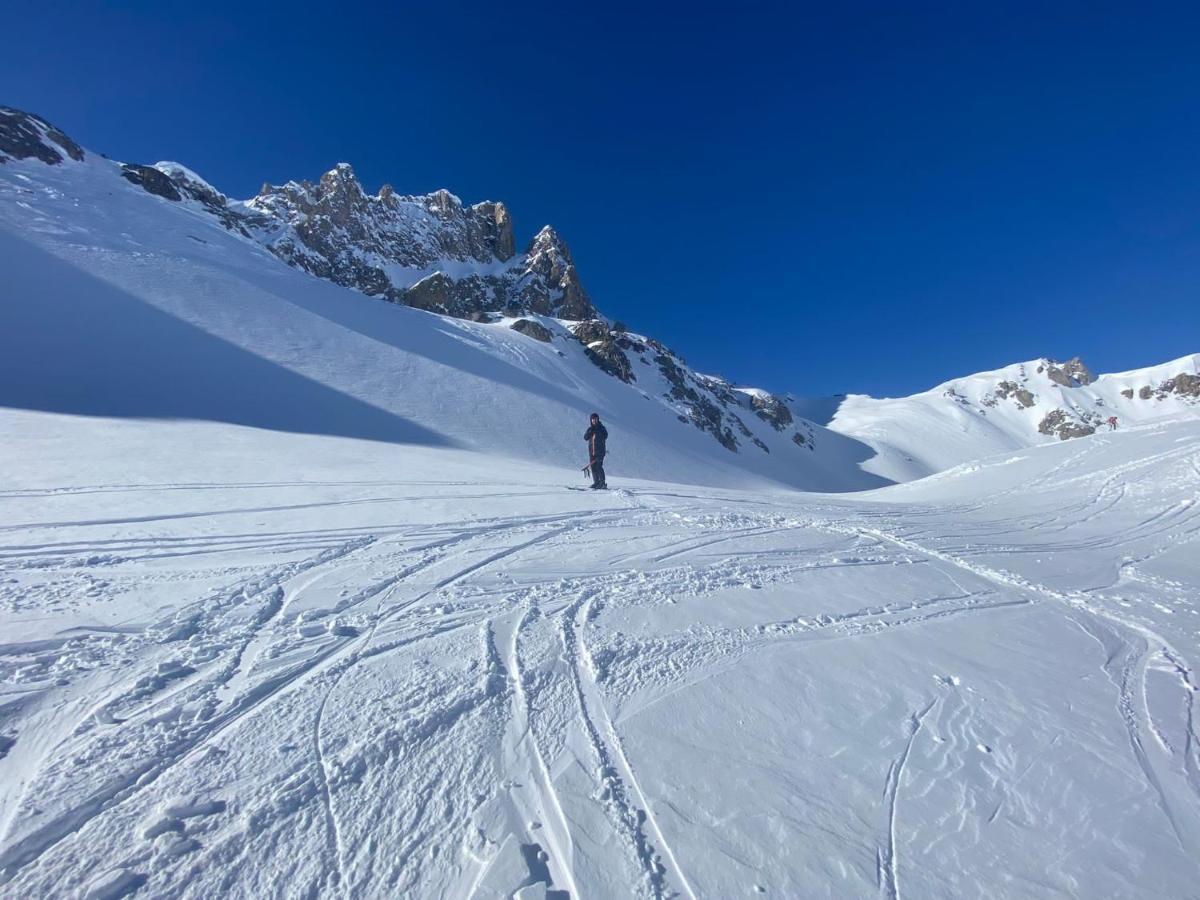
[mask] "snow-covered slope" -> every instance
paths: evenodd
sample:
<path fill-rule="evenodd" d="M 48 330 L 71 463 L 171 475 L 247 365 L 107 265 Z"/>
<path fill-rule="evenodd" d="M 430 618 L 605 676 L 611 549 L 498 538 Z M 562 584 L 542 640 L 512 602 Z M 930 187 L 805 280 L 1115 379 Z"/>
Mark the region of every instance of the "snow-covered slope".
<path fill-rule="evenodd" d="M 637 482 L 606 497 L 546 488 L 554 471 L 455 449 L 253 429 L 219 422 L 100 419 L 0 409 L 0 631 L 0 893 L 7 897 L 359 897 L 570 898 L 701 897 L 1191 897 L 1200 878 L 1200 738 L 1194 713 L 1200 636 L 1200 421 L 1175 421 L 1022 451 L 919 482 L 852 497 L 731 491 Z"/>
<path fill-rule="evenodd" d="M 1062 364 L 1045 358 L 949 381 L 921 394 L 895 399 L 879 399 L 855 394 L 833 401 L 794 401 L 796 412 L 827 424 L 832 429 L 869 445 L 877 453 L 863 467 L 893 481 L 910 481 L 987 455 L 1108 431 L 1108 418 L 1116 416 L 1118 429 L 1172 415 L 1200 415 L 1200 353 L 1167 363 L 1131 371 L 1094 377 L 1078 358 Z"/>
<path fill-rule="evenodd" d="M 404 197 L 387 187 L 369 196 L 344 163 L 313 182 L 267 185 L 250 201 L 231 200 L 181 163 L 120 164 L 92 155 L 38 117 L 0 107 L 0 226 L 10 229 L 3 250 L 10 277 L 3 363 L 10 373 L 0 403 L 81 412 L 207 417 L 271 428 L 459 444 L 543 462 L 579 460 L 578 420 L 591 409 L 601 409 L 614 427 L 614 474 L 729 485 L 765 479 L 807 489 L 854 490 L 918 478 L 991 453 L 1092 434 L 1112 414 L 1122 425 L 1200 410 L 1200 377 L 1196 355 L 1145 370 L 1093 378 L 1082 363 L 1039 360 L 952 381 L 914 397 L 882 400 L 857 395 L 818 401 L 787 399 L 693 371 L 679 355 L 651 337 L 629 333 L 596 311 L 563 238 L 547 226 L 518 254 L 508 209 L 491 201 L 468 206 L 447 191 Z M 452 318 L 419 317 L 403 306 L 441 313 Z"/>
<path fill-rule="evenodd" d="M 268 238 L 263 194 L 251 204 L 233 204 L 182 166 L 129 167 L 83 151 L 46 161 L 54 146 L 48 125 L 26 115 L 18 144 L 10 126 L 7 161 L 0 165 L 0 261 L 7 279 L 0 311 L 0 405 L 83 414 L 204 419 L 295 431 L 466 448 L 560 466 L 558 481 L 578 482 L 586 455 L 582 437 L 588 412 L 601 410 L 611 431 L 609 474 L 713 484 L 780 483 L 808 489 L 849 490 L 886 483 L 857 467 L 870 452 L 849 438 L 768 411 L 720 380 L 697 375 L 666 347 L 643 336 L 614 331 L 601 319 L 572 322 L 535 311 L 563 313 L 575 269 L 551 230 L 545 228 L 503 276 L 516 292 L 478 322 L 440 316 L 377 299 L 309 274 Z M 372 240 L 401 239 L 391 213 L 420 221 L 412 243 L 392 246 L 392 258 L 427 265 L 426 253 L 457 253 L 476 264 L 499 244 L 475 206 L 468 214 L 450 197 L 439 210 L 416 210 L 425 200 L 392 197 L 398 209 L 353 223 L 375 222 Z M 332 205 L 327 193 L 358 190 L 339 169 L 333 187 L 289 186 L 286 197 L 312 192 L 317 209 L 344 211 L 391 201 L 357 194 L 349 206 Z M 346 222 L 321 230 L 322 240 L 341 241 Z M 286 234 L 297 234 L 291 211 L 278 213 Z M 451 223 L 435 236 L 432 223 L 444 214 Z M 305 222 L 328 222 L 324 211 Z"/>

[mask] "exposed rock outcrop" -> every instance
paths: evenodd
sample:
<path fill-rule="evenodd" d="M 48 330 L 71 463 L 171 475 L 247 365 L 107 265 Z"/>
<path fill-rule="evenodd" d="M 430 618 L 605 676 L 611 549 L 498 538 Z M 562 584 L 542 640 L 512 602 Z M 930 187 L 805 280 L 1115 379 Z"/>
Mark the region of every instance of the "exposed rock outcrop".
<path fill-rule="evenodd" d="M 183 197 L 171 179 L 166 175 L 154 167 L 132 164 L 122 164 L 122 176 L 131 183 L 141 186 L 148 192 L 174 202 L 182 201 Z"/>
<path fill-rule="evenodd" d="M 1184 372 L 1162 382 L 1156 388 L 1146 384 L 1138 390 L 1138 398 L 1144 400 L 1162 400 L 1172 395 L 1188 400 L 1200 400 L 1200 375 L 1193 374 Z M 1133 389 L 1124 389 L 1121 394 L 1129 399 L 1133 398 Z"/>
<path fill-rule="evenodd" d="M 124 176 L 152 193 L 176 201 L 185 199 L 199 203 L 229 228 L 256 239 L 283 260 L 314 275 L 368 294 L 433 312 L 472 319 L 485 312 L 534 313 L 578 320 L 597 316 L 564 241 L 549 226 L 537 234 L 524 254 L 516 255 L 512 218 L 504 204 L 488 201 L 469 206 L 445 189 L 427 195 L 403 196 L 386 184 L 376 196 L 365 192 L 349 165 L 342 162 L 315 182 L 289 182 L 279 187 L 265 183 L 257 196 L 244 203 L 233 203 L 184 167 L 170 162 L 155 166 L 123 165 Z"/>
<path fill-rule="evenodd" d="M 655 355 L 655 362 L 671 387 L 667 396 L 678 403 L 685 411 L 679 416 L 682 421 L 689 422 L 698 428 L 709 433 L 731 452 L 738 452 L 738 442 L 730 427 L 724 422 L 721 410 L 711 398 L 702 394 L 689 380 L 689 374 L 680 367 L 672 356 L 664 352 Z"/>
<path fill-rule="evenodd" d="M 58 129 L 40 117 L 5 106 L 0 106 L 0 165 L 9 159 L 18 160 L 33 158 L 50 165 L 56 165 L 64 162 L 64 155 L 76 161 L 82 161 L 85 156 L 83 149 Z"/>
<path fill-rule="evenodd" d="M 586 354 L 591 361 L 605 372 L 627 383 L 635 381 L 631 363 L 606 324 L 599 320 L 589 320 L 576 325 L 573 332 L 578 340 L 584 345 Z"/>
<path fill-rule="evenodd" d="M 1041 434 L 1057 436 L 1061 440 L 1065 440 L 1090 435 L 1094 433 L 1096 429 L 1094 425 L 1072 418 L 1065 410 L 1057 409 L 1047 414 L 1038 425 L 1038 430 Z"/>
<path fill-rule="evenodd" d="M 1182 373 L 1169 380 L 1162 383 L 1159 389 L 1164 395 L 1172 393 L 1178 396 L 1196 399 L 1200 399 L 1200 375 Z"/>
<path fill-rule="evenodd" d="M 547 225 L 532 240 L 525 254 L 524 271 L 519 280 L 519 287 L 515 298 L 519 304 L 533 312 L 573 320 L 587 319 L 596 315 L 596 311 L 582 285 L 568 249 L 557 233 Z"/>
<path fill-rule="evenodd" d="M 496 294 L 496 286 L 483 277 L 471 276 L 456 280 L 438 271 L 421 280 L 403 293 L 403 301 L 409 306 L 460 318 L 472 318 L 488 310 L 499 309 Z M 391 297 L 394 293 L 384 274 L 380 272 L 382 279 L 378 293 Z"/>
<path fill-rule="evenodd" d="M 1039 374 L 1044 371 L 1050 380 L 1064 387 L 1075 387 L 1092 383 L 1094 377 L 1080 358 L 1076 356 L 1064 363 L 1059 363 L 1053 360 L 1045 359 L 1038 369 Z"/>
<path fill-rule="evenodd" d="M 552 339 L 552 334 L 548 328 L 541 324 L 535 321 L 527 319 L 520 319 L 510 325 L 510 328 L 539 341 L 549 343 Z"/>
<path fill-rule="evenodd" d="M 994 393 L 996 397 L 1002 400 L 1012 397 L 1019 408 L 1031 408 L 1035 403 L 1035 395 L 1027 389 L 1012 381 L 1000 381 Z"/>
<path fill-rule="evenodd" d="M 793 416 L 783 401 L 771 394 L 753 394 L 750 399 L 751 405 L 755 413 L 762 419 L 770 424 L 778 431 L 783 431 L 793 423 Z"/>

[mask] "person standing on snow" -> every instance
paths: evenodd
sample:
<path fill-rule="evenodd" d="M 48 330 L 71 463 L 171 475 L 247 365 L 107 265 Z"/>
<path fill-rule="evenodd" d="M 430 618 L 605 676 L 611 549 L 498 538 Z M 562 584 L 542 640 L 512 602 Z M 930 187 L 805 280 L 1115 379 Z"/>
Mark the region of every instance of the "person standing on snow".
<path fill-rule="evenodd" d="M 593 479 L 592 489 L 607 489 L 605 473 L 603 467 L 603 461 L 606 454 L 606 443 L 608 435 L 606 428 L 601 422 L 598 413 L 592 413 L 590 419 L 590 426 L 585 433 L 584 437 L 589 446 L 589 464 Z"/>
<path fill-rule="evenodd" d="M 1116 430 L 1118 421 L 1116 416 L 1110 416 L 1107 421 L 1110 431 Z"/>

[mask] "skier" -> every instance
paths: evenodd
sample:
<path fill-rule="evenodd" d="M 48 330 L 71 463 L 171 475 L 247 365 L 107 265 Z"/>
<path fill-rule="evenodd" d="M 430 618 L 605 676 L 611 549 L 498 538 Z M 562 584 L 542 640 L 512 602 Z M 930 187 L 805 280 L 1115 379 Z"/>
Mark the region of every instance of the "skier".
<path fill-rule="evenodd" d="M 607 489 L 605 474 L 603 467 L 603 462 L 606 452 L 607 430 L 600 420 L 598 413 L 592 413 L 590 417 L 590 426 L 585 433 L 584 438 L 588 442 L 590 461 L 589 465 L 593 479 L 592 490 Z"/>
<path fill-rule="evenodd" d="M 1108 417 L 1107 421 L 1110 431 L 1116 430 L 1118 421 L 1116 415 Z"/>

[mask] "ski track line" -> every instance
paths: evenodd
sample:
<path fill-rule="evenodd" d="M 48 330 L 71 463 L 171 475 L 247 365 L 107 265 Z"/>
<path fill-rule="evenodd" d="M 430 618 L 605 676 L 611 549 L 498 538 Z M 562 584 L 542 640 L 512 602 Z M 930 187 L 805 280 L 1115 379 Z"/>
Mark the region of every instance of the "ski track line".
<path fill-rule="evenodd" d="M 227 515 L 256 514 L 278 512 L 289 512 L 330 507 L 342 507 L 378 503 L 399 502 L 401 498 L 377 497 L 259 507 L 221 509 L 108 519 L 76 520 L 22 523 L 0 526 L 0 533 L 42 529 L 143 524 Z"/>
<path fill-rule="evenodd" d="M 671 550 L 658 556 L 651 557 L 651 562 L 661 562 L 685 554 L 735 540 L 769 534 L 781 533 L 803 527 L 802 525 L 784 525 L 783 524 L 743 529 L 718 537 L 703 539 L 688 546 Z"/>
<path fill-rule="evenodd" d="M 399 487 L 452 486 L 479 487 L 479 482 L 453 481 L 396 481 L 358 480 L 354 481 L 294 481 L 272 482 L 211 482 L 144 484 L 113 484 L 74 486 L 39 489 L 20 489 L 0 490 L 0 497 L 25 498 L 101 493 L 123 493 L 179 491 L 226 490 L 233 488 L 240 489 L 268 489 L 298 487 Z"/>
<path fill-rule="evenodd" d="M 284 564 L 268 570 L 266 574 L 256 574 L 228 587 L 221 588 L 205 597 L 176 611 L 166 622 L 192 615 L 191 611 L 241 594 L 247 602 L 264 595 L 286 581 L 314 568 L 334 562 L 364 547 L 362 538 L 326 550 L 313 558 Z M 139 768 L 131 781 L 113 786 L 86 801 L 85 808 L 92 808 L 99 804 L 90 815 L 72 825 L 65 825 L 60 818 L 33 832 L 15 845 L 0 852 L 0 884 L 5 883 L 15 871 L 10 872 L 12 861 L 18 850 L 44 829 L 55 832 L 62 823 L 69 833 L 83 827 L 87 820 L 107 807 L 117 796 L 146 777 L 153 765 Z M 98 703 L 86 710 L 79 721 L 95 718 L 101 720 L 109 707 L 127 694 L 129 681 L 111 688 Z M 42 764 L 39 760 L 12 809 L 13 816 L 41 772 Z M 123 724 L 150 710 L 164 699 L 163 694 L 143 704 L 132 716 L 117 720 L 115 724 Z M 147 633 L 165 627 L 163 620 L 143 630 L 141 637 L 145 637 Z M 184 687 L 194 684 L 197 679 L 193 678 L 168 693 L 167 698 L 175 695 Z M 226 664 L 225 669 L 230 674 L 219 680 L 223 683 L 236 672 L 236 664 Z M 61 742 L 46 750 L 42 760 L 62 746 Z M 51 846 L 58 843 L 65 835 L 52 838 Z M 250 639 L 238 651 L 238 660 Z M 76 811 L 72 811 L 66 818 L 74 819 Z M 12 822 L 6 822 L 4 828 L 5 834 Z M 34 859 L 45 851 L 37 850 Z M 26 863 L 21 863 L 17 868 L 23 868 Z"/>
<path fill-rule="evenodd" d="M 877 878 L 881 896 L 887 900 L 901 900 L 900 885 L 898 870 L 898 851 L 896 829 L 898 798 L 906 763 L 916 739 L 921 731 L 924 720 L 940 699 L 935 697 L 922 710 L 912 712 L 907 720 L 908 737 L 901 755 L 890 766 L 885 783 L 884 798 L 888 811 L 887 847 L 877 850 Z"/>
<path fill-rule="evenodd" d="M 36 830 L 0 854 L 0 885 L 5 883 L 64 840 L 84 827 L 99 814 L 117 807 L 138 796 L 165 774 L 204 751 L 217 738 L 255 712 L 259 712 L 277 695 L 306 682 L 310 676 L 320 672 L 323 666 L 343 642 L 314 655 L 294 670 L 264 681 L 249 691 L 223 713 L 209 720 L 210 727 L 197 735 L 180 739 L 176 745 L 155 758 L 145 760 L 120 781 L 97 790 L 83 803 Z"/>
<path fill-rule="evenodd" d="M 623 744 L 613 722 L 607 713 L 594 680 L 590 679 L 592 689 L 596 696 L 597 704 L 609 738 L 623 770 L 623 775 L 634 789 L 649 823 L 655 834 L 658 844 L 668 859 L 679 882 L 692 900 L 696 900 L 696 896 L 663 833 L 654 814 L 651 806 L 638 781 L 625 753 Z M 582 650 L 589 671 L 594 672 L 595 668 L 591 653 L 582 636 L 583 626 L 579 624 L 579 645 Z M 592 597 L 586 603 L 586 611 L 581 611 L 580 615 L 586 621 L 590 616 Z"/>
<path fill-rule="evenodd" d="M 328 826 L 334 841 L 338 872 L 335 883 L 340 884 L 343 896 L 348 888 L 342 876 L 344 850 L 328 780 L 324 753 L 322 749 L 321 730 L 325 708 L 330 697 L 346 674 L 361 662 L 425 639 L 478 624 L 474 621 L 467 621 L 410 638 L 390 642 L 373 647 L 369 646 L 380 626 L 437 592 L 479 571 L 487 566 L 575 529 L 578 525 L 565 525 L 542 533 L 520 544 L 505 548 L 442 579 L 429 589 L 410 600 L 400 604 L 377 618 L 370 629 L 327 668 L 333 672 L 333 680 L 319 705 L 314 725 L 314 744 L 321 781 L 322 793 L 326 808 Z M 527 522 L 519 521 L 507 529 L 495 527 L 469 531 L 463 539 L 488 536 L 500 531 L 527 527 Z M 404 579 L 393 578 L 384 590 L 389 593 Z M 574 518 L 579 514 L 572 514 L 562 518 Z M 487 626 L 491 635 L 490 622 Z"/>
<path fill-rule="evenodd" d="M 521 631 L 530 620 L 536 607 L 531 606 L 523 610 L 512 632 L 508 647 L 506 668 L 512 680 L 514 704 L 520 704 L 514 710 L 517 727 L 524 731 L 521 740 L 531 745 L 539 786 L 539 793 L 542 803 L 553 811 L 556 821 L 555 829 L 547 832 L 548 842 L 558 862 L 557 867 L 568 883 L 569 895 L 575 898 L 582 897 L 575 879 L 573 862 L 574 851 L 570 827 L 554 784 L 550 771 L 540 747 L 533 724 L 529 699 L 525 686 L 525 673 L 520 661 L 519 642 Z"/>
<path fill-rule="evenodd" d="M 633 775 L 593 678 L 584 676 L 584 671 L 594 671 L 594 664 L 581 634 L 584 622 L 590 617 L 596 590 L 589 590 L 563 613 L 560 619 L 560 632 L 569 662 L 582 722 L 599 765 L 599 773 L 611 802 L 611 811 L 621 823 L 653 897 L 667 897 L 666 868 L 642 827 L 643 820 L 653 829 L 658 844 L 669 861 L 675 878 L 692 900 L 696 900 L 696 896 L 673 854 L 670 850 L 641 789 Z M 627 794 L 626 782 L 642 802 L 641 810 L 634 808 Z M 604 731 L 595 723 L 598 716 Z"/>
<path fill-rule="evenodd" d="M 327 764 L 321 738 L 321 724 L 325 708 L 336 685 L 336 681 L 323 696 L 316 713 L 313 729 L 313 744 L 316 757 L 316 766 L 320 781 L 319 786 L 325 813 L 327 829 L 326 838 L 333 858 L 334 866 L 328 873 L 328 881 L 332 883 L 333 889 L 345 896 L 344 853 L 340 828 L 333 804 L 329 781 Z"/>
<path fill-rule="evenodd" d="M 252 713 L 261 712 L 276 699 L 343 662 L 347 669 L 361 660 L 465 625 L 439 629 L 418 638 L 393 642 L 358 653 L 353 652 L 359 644 L 365 645 L 375 635 L 379 625 L 435 592 L 489 564 L 568 529 L 564 528 L 547 533 L 521 545 L 503 550 L 444 579 L 412 600 L 397 607 L 378 619 L 367 633 L 358 639 L 336 643 L 311 657 L 294 669 L 258 684 L 212 720 L 209 728 L 193 738 L 185 738 L 172 750 L 135 768 L 127 778 L 98 790 L 83 803 L 31 833 L 11 847 L 0 853 L 0 885 L 6 882 L 101 813 L 139 795 L 168 771 L 189 760 Z M 465 540 L 503 530 L 502 525 L 481 529 L 473 529 L 460 537 Z M 296 563 L 282 568 L 291 570 L 276 578 L 270 578 L 266 590 L 297 574 Z M 417 564 L 407 577 L 442 560 L 434 558 Z M 512 528 L 526 527 L 527 521 L 518 521 Z M 596 514 L 585 513 L 559 517 L 567 518 Z M 452 538 L 443 543 L 449 545 L 460 541 Z M 389 589 L 399 584 L 401 579 L 395 579 Z"/>
<path fill-rule="evenodd" d="M 1068 618 L 1100 643 L 1106 657 L 1104 670 L 1119 691 L 1118 711 L 1126 728 L 1134 756 L 1147 781 L 1159 797 L 1161 807 L 1181 848 L 1188 852 L 1188 842 L 1179 826 L 1159 777 L 1141 739 L 1141 732 L 1154 734 L 1158 731 L 1150 722 L 1150 716 L 1145 700 L 1145 665 L 1150 653 L 1159 652 L 1172 658 L 1182 668 L 1184 658 L 1166 639 L 1149 627 L 1123 618 L 1091 603 L 1087 595 L 1080 592 L 1065 593 L 1031 581 L 1019 575 L 996 570 L 980 564 L 974 564 L 875 529 L 867 529 L 872 533 L 907 549 L 937 558 L 1005 587 L 1028 591 L 1062 602 L 1070 611 L 1086 613 L 1107 630 L 1122 648 L 1116 653 L 1097 635 L 1069 613 Z M 1133 632 L 1145 648 L 1138 654 L 1131 649 L 1131 642 L 1120 634 L 1121 628 Z M 1115 675 L 1111 664 L 1116 654 L 1123 657 L 1120 673 Z M 1199 800 L 1200 792 L 1185 771 L 1185 782 Z M 818 526 L 844 532 L 851 529 L 830 522 Z M 1141 687 L 1138 691 L 1131 683 L 1136 679 Z M 1142 699 L 1140 705 L 1135 701 L 1139 693 Z M 1185 690 L 1191 681 L 1185 681 Z"/>
<path fill-rule="evenodd" d="M 1155 792 L 1160 810 L 1170 825 L 1181 850 L 1188 851 L 1187 843 L 1167 794 L 1141 739 L 1141 731 L 1145 730 L 1157 738 L 1158 733 L 1145 710 L 1145 667 L 1152 648 L 1143 638 L 1141 648 L 1135 649 L 1132 643 L 1123 637 L 1113 628 L 1094 622 L 1089 624 L 1103 627 L 1112 641 L 1105 641 L 1103 632 L 1099 634 L 1086 624 L 1076 620 L 1076 625 L 1099 644 L 1106 657 L 1102 667 L 1106 675 L 1118 691 L 1117 709 L 1125 728 L 1132 752 L 1147 782 Z M 1137 694 L 1139 685 L 1141 689 L 1142 711 L 1140 715 Z"/>

